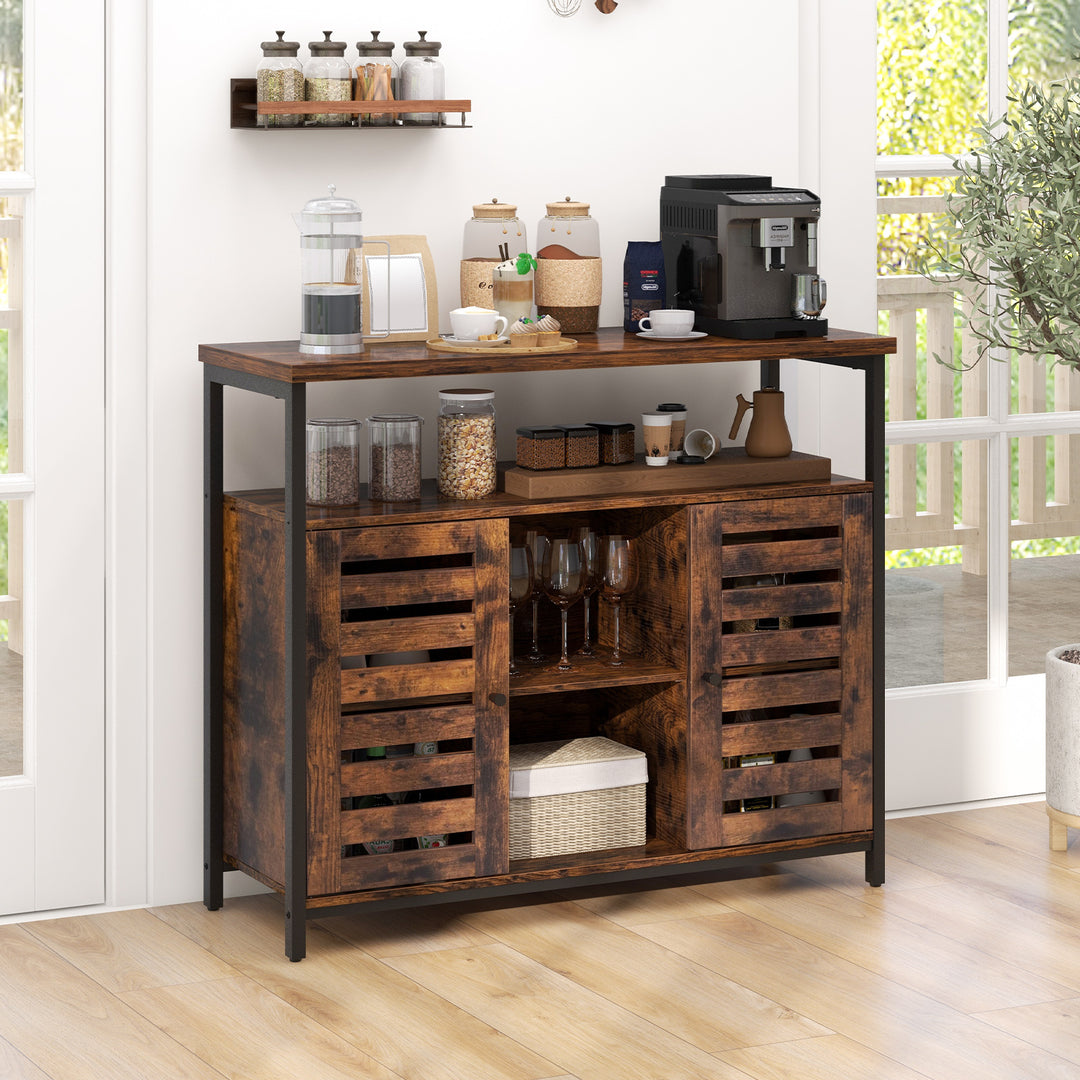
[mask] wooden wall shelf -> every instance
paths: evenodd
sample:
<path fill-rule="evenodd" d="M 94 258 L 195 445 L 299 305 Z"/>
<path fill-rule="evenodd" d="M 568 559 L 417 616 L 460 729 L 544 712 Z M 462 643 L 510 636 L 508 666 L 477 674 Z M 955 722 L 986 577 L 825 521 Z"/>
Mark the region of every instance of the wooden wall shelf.
<path fill-rule="evenodd" d="M 359 114 L 410 113 L 439 113 L 444 117 L 441 124 L 417 125 L 399 123 L 391 125 L 358 125 L 360 130 L 418 130 L 472 127 L 465 123 L 466 114 L 471 113 L 471 101 L 467 99 L 315 102 L 257 102 L 256 80 L 252 78 L 232 78 L 230 82 L 230 127 L 236 129 L 248 129 L 269 131 L 334 130 L 333 127 L 299 124 L 292 127 L 273 126 L 260 128 L 257 124 L 258 114 L 307 116 L 312 114 L 343 113 L 354 117 Z M 449 117 L 460 115 L 460 122 L 450 122 Z M 350 123 L 340 126 L 354 129 L 358 126 Z"/>

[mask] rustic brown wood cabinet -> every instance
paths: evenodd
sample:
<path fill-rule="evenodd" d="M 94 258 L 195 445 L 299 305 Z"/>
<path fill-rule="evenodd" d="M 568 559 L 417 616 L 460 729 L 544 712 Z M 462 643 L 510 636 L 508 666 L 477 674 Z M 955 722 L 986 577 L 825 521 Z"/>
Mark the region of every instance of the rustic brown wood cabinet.
<path fill-rule="evenodd" d="M 759 360 L 775 386 L 777 358 L 796 349 L 810 359 L 862 368 L 866 378 L 867 478 L 778 483 L 758 487 L 527 500 L 502 493 L 471 502 L 443 499 L 427 481 L 421 499 L 406 503 L 365 502 L 333 511 L 305 506 L 303 487 L 304 385 L 315 380 L 462 373 L 462 363 L 409 344 L 375 346 L 360 359 L 300 357 L 294 343 L 199 347 L 206 374 L 206 905 L 221 906 L 223 870 L 241 869 L 286 896 L 286 954 L 304 956 L 304 919 L 352 904 L 407 903 L 652 875 L 847 851 L 864 851 L 869 883 L 883 881 L 881 591 L 882 361 L 893 340 L 839 332 L 813 341 L 654 343 L 603 330 L 557 367 L 596 367 Z M 511 538 L 538 523 L 551 530 L 584 524 L 641 538 L 641 581 L 624 603 L 621 641 L 631 657 L 623 667 L 583 661 L 567 674 L 540 667 L 509 679 L 508 555 Z M 646 752 L 649 765 L 646 846 L 528 860 L 508 858 L 508 749 L 511 743 L 602 734 Z M 283 398 L 287 406 L 285 489 L 222 493 L 222 389 L 226 384 Z M 363 842 L 449 834 L 448 846 L 360 855 Z M 437 741 L 436 754 L 367 761 L 366 747 Z M 364 796 L 404 790 L 421 792 L 421 801 L 370 806 Z M 522 370 L 521 360 L 483 356 L 471 371 Z M 361 667 L 363 657 L 419 652 L 418 662 Z M 610 610 L 594 603 L 600 641 L 611 643 Z M 772 754 L 774 763 L 740 768 L 740 757 Z"/>

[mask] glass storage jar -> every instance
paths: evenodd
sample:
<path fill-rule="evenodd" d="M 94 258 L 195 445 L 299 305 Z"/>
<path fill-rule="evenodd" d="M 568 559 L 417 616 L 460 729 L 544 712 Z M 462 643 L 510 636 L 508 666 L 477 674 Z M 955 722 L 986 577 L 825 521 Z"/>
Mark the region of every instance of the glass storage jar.
<path fill-rule="evenodd" d="M 277 30 L 277 41 L 261 42 L 263 57 L 256 70 L 257 102 L 283 102 L 304 100 L 304 86 L 303 67 L 297 56 L 300 47 L 299 42 L 283 40 L 285 31 Z M 284 126 L 297 126 L 302 118 L 300 114 L 257 114 L 256 123 L 257 127 Z"/>
<path fill-rule="evenodd" d="M 354 69 L 355 81 L 354 101 L 383 101 L 396 100 L 399 96 L 399 68 L 392 58 L 395 42 L 379 41 L 379 31 L 371 31 L 372 40 L 357 42 L 359 58 Z M 358 123 L 363 126 L 390 126 L 396 124 L 398 113 L 359 113 Z"/>
<path fill-rule="evenodd" d="M 332 31 L 324 31 L 324 42 L 309 42 L 311 57 L 304 65 L 305 97 L 306 101 L 350 101 L 352 96 L 352 74 L 349 63 L 343 58 L 347 43 L 331 41 Z M 308 119 L 317 126 L 339 126 L 352 124 L 351 114 L 342 112 L 314 113 Z"/>
<path fill-rule="evenodd" d="M 406 501 L 420 498 L 421 486 L 421 436 L 422 418 L 416 415 L 404 414 L 383 414 L 367 417 L 369 437 L 369 498 L 379 501 Z"/>
<path fill-rule="evenodd" d="M 461 499 L 479 499 L 495 492 L 497 451 L 494 391 L 482 389 L 463 388 L 439 391 L 440 409 L 438 420 L 438 492 L 445 496 Z"/>
<path fill-rule="evenodd" d="M 440 100 L 445 98 L 445 71 L 439 57 L 442 42 L 425 40 L 427 31 L 419 31 L 419 41 L 405 43 L 406 58 L 401 67 L 401 86 L 402 98 L 410 100 Z M 402 113 L 401 117 L 405 125 L 440 125 L 444 123 L 444 113 Z"/>
<path fill-rule="evenodd" d="M 358 503 L 359 497 L 359 444 L 361 423 L 356 419 L 336 418 L 307 419 L 306 426 L 306 482 L 307 502 L 313 505 L 334 506 Z"/>
<path fill-rule="evenodd" d="M 461 306 L 495 307 L 492 298 L 493 270 L 503 259 L 499 248 L 504 246 L 509 257 L 528 250 L 525 224 L 517 217 L 516 204 L 503 204 L 494 197 L 490 203 L 474 205 L 472 218 L 465 224 L 460 269 Z"/>
<path fill-rule="evenodd" d="M 559 321 L 562 330 L 566 333 L 595 331 L 598 327 L 602 280 L 598 224 L 589 214 L 590 204 L 574 201 L 568 195 L 563 202 L 546 203 L 547 215 L 539 221 L 537 236 L 536 304 L 538 317 L 549 314 Z"/>

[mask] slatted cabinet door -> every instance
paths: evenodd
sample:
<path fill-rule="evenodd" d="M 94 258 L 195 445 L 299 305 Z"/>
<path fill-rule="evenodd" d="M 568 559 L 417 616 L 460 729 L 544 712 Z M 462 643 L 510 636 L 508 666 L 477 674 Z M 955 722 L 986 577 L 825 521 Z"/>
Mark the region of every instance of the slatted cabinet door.
<path fill-rule="evenodd" d="M 309 894 L 315 896 L 497 873 L 507 871 L 508 525 L 503 519 L 318 532 L 308 536 L 310 695 L 308 714 L 309 780 Z M 450 836 L 446 847 L 416 847 L 416 837 Z M 415 744 L 437 744 L 437 753 L 411 753 Z"/>
<path fill-rule="evenodd" d="M 752 500 L 691 507 L 690 719 L 688 742 L 688 848 L 708 848 L 860 832 L 872 828 L 872 590 L 871 495 L 858 494 Z"/>

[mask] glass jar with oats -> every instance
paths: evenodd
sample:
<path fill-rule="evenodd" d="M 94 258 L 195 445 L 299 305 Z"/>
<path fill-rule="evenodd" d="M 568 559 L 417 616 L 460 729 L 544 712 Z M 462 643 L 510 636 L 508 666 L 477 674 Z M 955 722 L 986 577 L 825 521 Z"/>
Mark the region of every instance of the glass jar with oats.
<path fill-rule="evenodd" d="M 547 214 L 539 223 L 537 234 L 537 266 L 535 274 L 535 300 L 538 318 L 549 314 L 558 321 L 563 333 L 590 332 L 597 330 L 601 298 L 602 266 L 597 222 L 589 214 L 590 205 L 567 197 L 563 201 L 546 204 Z"/>
<path fill-rule="evenodd" d="M 277 30 L 277 41 L 261 42 L 263 56 L 256 70 L 257 102 L 288 102 L 304 100 L 304 86 L 303 67 L 297 56 L 300 47 L 299 42 L 283 40 L 285 31 Z M 256 127 L 287 126 L 297 126 L 302 120 L 301 114 L 257 114 Z"/>
<path fill-rule="evenodd" d="M 324 31 L 324 40 L 320 42 L 309 42 L 311 57 L 304 65 L 305 97 L 307 101 L 347 102 L 352 100 L 352 72 L 349 64 L 344 58 L 346 43 L 331 41 L 332 31 Z M 318 126 L 337 126 L 353 124 L 352 114 L 345 112 L 313 113 L 308 120 Z"/>
<path fill-rule="evenodd" d="M 495 491 L 497 451 L 494 392 L 486 389 L 462 388 L 439 391 L 440 409 L 437 425 L 438 450 L 437 461 L 437 486 L 439 494 L 456 499 L 477 499 L 486 497 Z"/>

